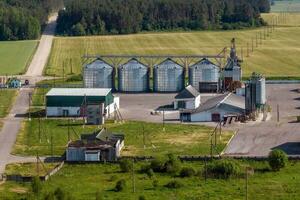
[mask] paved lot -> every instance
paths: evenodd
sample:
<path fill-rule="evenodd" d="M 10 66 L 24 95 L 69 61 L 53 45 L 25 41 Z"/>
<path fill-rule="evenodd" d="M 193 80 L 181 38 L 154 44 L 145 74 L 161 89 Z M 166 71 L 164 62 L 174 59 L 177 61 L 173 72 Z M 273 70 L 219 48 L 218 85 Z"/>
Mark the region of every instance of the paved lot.
<path fill-rule="evenodd" d="M 233 128 L 239 132 L 232 140 L 225 151 L 225 155 L 232 156 L 267 156 L 270 151 L 275 148 L 279 148 L 283 150 L 288 154 L 292 156 L 296 155 L 300 155 L 300 123 L 295 123 L 296 115 L 299 115 L 300 103 L 300 94 L 296 90 L 300 88 L 300 84 L 289 84 L 281 85 L 275 84 L 277 85 L 267 85 L 267 94 L 269 103 L 272 107 L 272 117 L 270 121 L 257 124 L 253 124 L 244 126 L 240 125 Z M 277 123 L 277 105 L 279 105 L 280 121 L 281 122 Z"/>
<path fill-rule="evenodd" d="M 151 111 L 156 110 L 162 106 L 172 105 L 174 98 L 177 94 L 174 93 L 170 94 L 144 93 L 146 94 L 123 94 L 119 93 L 115 95 L 120 97 L 120 110 L 122 115 L 124 119 L 129 120 L 134 120 L 150 122 L 154 122 L 161 123 L 163 119 L 162 111 L 160 115 L 151 115 Z M 179 112 L 164 107 L 165 113 L 165 122 L 170 123 L 179 123 Z M 210 98 L 211 98 L 211 94 L 207 95 L 206 94 L 201 96 L 201 101 L 203 102 Z"/>

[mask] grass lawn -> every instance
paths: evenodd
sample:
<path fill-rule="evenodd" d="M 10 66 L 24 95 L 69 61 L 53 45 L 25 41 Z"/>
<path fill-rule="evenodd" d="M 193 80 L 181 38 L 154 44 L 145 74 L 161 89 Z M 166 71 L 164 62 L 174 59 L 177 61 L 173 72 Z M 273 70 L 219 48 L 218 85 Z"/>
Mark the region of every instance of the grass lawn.
<path fill-rule="evenodd" d="M 142 163 L 139 163 L 134 166 L 136 171 L 135 176 L 136 194 L 132 193 L 132 182 L 131 173 L 121 173 L 118 165 L 110 164 L 65 165 L 62 170 L 45 182 L 43 186 L 43 193 L 54 190 L 58 187 L 72 194 L 75 199 L 95 199 L 96 191 L 100 192 L 102 199 L 108 199 L 137 200 L 141 194 L 147 199 L 156 200 L 187 199 L 210 199 L 212 200 L 245 199 L 245 179 L 242 177 L 225 180 L 208 178 L 206 182 L 202 175 L 188 178 L 181 178 L 165 174 L 155 173 L 154 177 L 150 178 L 146 175 L 138 172 Z M 300 162 L 290 162 L 287 167 L 279 172 L 263 172 L 269 165 L 265 162 L 252 162 L 240 161 L 241 165 L 250 166 L 255 169 L 255 173 L 249 176 L 248 185 L 248 199 L 279 200 L 283 200 L 298 199 L 300 193 L 299 186 L 300 176 L 299 172 L 300 168 Z M 0 195 L 18 199 L 24 191 L 28 191 L 28 184 L 19 184 L 8 182 L 0 187 Z M 113 190 L 118 179 L 126 179 L 126 186 L 124 190 L 120 192 L 116 192 Z M 178 189 L 169 189 L 163 186 L 172 180 L 178 180 L 183 186 Z M 195 163 L 183 163 L 183 165 L 190 166 L 199 171 L 203 171 L 205 164 L 201 162 Z M 153 185 L 153 180 L 157 180 L 158 184 L 155 188 Z"/>
<path fill-rule="evenodd" d="M 146 123 L 142 122 L 127 122 L 123 124 L 115 124 L 111 122 L 105 125 L 109 130 L 116 132 L 125 134 L 125 147 L 121 154 L 124 156 L 131 156 L 135 155 L 142 156 L 147 156 L 164 155 L 169 153 L 173 153 L 177 155 L 210 155 L 210 135 L 212 132 L 212 128 L 194 125 L 168 124 L 165 125 L 165 133 L 163 130 L 162 124 Z M 68 138 L 68 133 L 67 120 L 59 119 L 45 119 L 41 121 L 40 132 L 40 141 L 39 138 L 39 126 L 38 119 L 33 119 L 30 121 L 24 121 L 22 130 L 18 136 L 13 152 L 13 154 L 27 155 L 36 155 L 38 150 L 39 155 L 51 155 L 51 134 L 53 139 L 53 151 L 54 155 L 60 155 L 64 153 Z M 70 128 L 70 137 L 74 140 L 78 138 L 76 134 L 85 133 L 90 133 L 98 128 L 94 126 L 88 126 L 82 127 L 81 121 L 71 122 L 73 129 L 74 127 L 75 132 Z M 221 137 L 217 137 L 217 147 L 218 153 L 222 151 L 232 135 L 232 132 L 223 132 Z M 144 128 L 145 142 L 145 147 L 144 149 L 143 136 L 143 130 Z"/>
<path fill-rule="evenodd" d="M 300 77 L 300 56 L 300 33 L 300 26 L 300 14 L 293 14 L 289 17 L 292 21 L 283 25 L 291 24 L 291 27 L 279 26 L 273 34 L 267 40 L 263 40 L 263 46 L 259 45 L 249 57 L 246 57 L 246 48 L 248 42 L 251 49 L 252 40 L 264 29 L 241 30 L 231 31 L 209 31 L 161 33 L 146 33 L 129 35 L 107 36 L 75 37 L 59 37 L 55 38 L 50 58 L 45 73 L 49 75 L 54 74 L 61 76 L 63 63 L 65 63 L 65 74 L 71 73 L 71 67 L 73 73 L 80 74 L 82 66 L 82 57 L 86 52 L 90 54 L 171 54 L 218 54 L 225 46 L 230 47 L 230 41 L 234 36 L 237 40 L 238 54 L 241 55 L 241 47 L 243 47 L 244 57 L 243 70 L 244 76 L 248 76 L 254 71 L 262 73 L 269 77 L 284 77 L 289 76 L 296 77 Z M 268 14 L 263 16 L 269 20 L 275 14 Z"/>
<path fill-rule="evenodd" d="M 275 1 L 275 5 L 271 6 L 271 12 L 300 12 L 300 0 L 284 0 L 282 1 Z"/>
<path fill-rule="evenodd" d="M 5 172 L 8 175 L 12 175 L 31 176 L 37 176 L 37 167 L 36 163 L 20 163 L 16 164 L 10 164 L 6 165 Z M 58 165 L 58 163 L 42 163 L 44 164 L 39 163 L 39 176 L 44 176 Z"/>
<path fill-rule="evenodd" d="M 26 68 L 30 61 L 33 54 L 34 53 L 38 43 L 37 41 L 11 41 L 7 42 L 0 42 L 0 75 L 14 75 L 21 74 L 25 72 Z"/>
<path fill-rule="evenodd" d="M 17 90 L 13 89 L 0 89 L 0 118 L 3 118 L 8 114 L 11 107 L 17 94 Z M 1 127 L 1 123 L 0 121 L 0 125 Z"/>

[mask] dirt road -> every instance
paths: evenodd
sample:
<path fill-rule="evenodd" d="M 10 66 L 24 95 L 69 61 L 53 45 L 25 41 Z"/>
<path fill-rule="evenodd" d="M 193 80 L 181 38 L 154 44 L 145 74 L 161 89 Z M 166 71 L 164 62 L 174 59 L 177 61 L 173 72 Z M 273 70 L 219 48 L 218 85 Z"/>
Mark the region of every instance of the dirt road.
<path fill-rule="evenodd" d="M 22 121 L 26 115 L 29 105 L 29 94 L 33 92 L 33 88 L 21 88 L 15 102 L 8 116 L 4 119 L 3 123 L 3 127 L 0 133 L 0 174 L 4 172 L 6 164 L 10 163 L 11 158 L 10 154 L 21 126 Z M 52 43 L 56 26 L 56 22 L 57 14 L 56 16 L 51 17 L 47 26 L 41 38 L 39 45 L 27 72 L 24 77 L 31 80 L 31 84 L 35 84 L 35 80 L 38 80 L 37 77 L 41 77 L 48 58 L 50 54 L 51 50 Z M 13 157 L 14 161 L 18 161 L 17 157 Z"/>

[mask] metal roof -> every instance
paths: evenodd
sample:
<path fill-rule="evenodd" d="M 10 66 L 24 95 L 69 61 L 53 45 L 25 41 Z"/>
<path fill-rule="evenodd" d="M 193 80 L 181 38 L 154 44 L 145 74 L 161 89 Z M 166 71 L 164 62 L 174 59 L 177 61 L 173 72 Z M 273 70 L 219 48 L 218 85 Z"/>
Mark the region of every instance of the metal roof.
<path fill-rule="evenodd" d="M 107 96 L 111 91 L 111 89 L 109 88 L 53 88 L 46 94 L 47 98 L 49 96 Z"/>
<path fill-rule="evenodd" d="M 232 93 L 226 93 L 228 94 L 221 95 L 210 99 L 205 102 L 197 108 L 192 110 L 184 110 L 181 112 L 188 113 L 198 113 L 210 110 L 216 108 L 217 108 L 222 105 L 227 105 L 243 110 L 245 109 L 245 98 L 234 94 Z"/>
<path fill-rule="evenodd" d="M 175 99 L 180 99 L 195 98 L 201 94 L 195 89 L 195 88 L 190 85 L 188 86 L 183 90 L 175 96 Z"/>
<path fill-rule="evenodd" d="M 86 69 L 98 69 L 109 68 L 113 68 L 112 66 L 105 61 L 101 59 L 99 59 L 99 58 L 95 60 L 85 66 Z"/>
<path fill-rule="evenodd" d="M 210 65 L 215 67 L 216 68 L 221 68 L 215 64 L 211 61 L 206 58 L 203 58 L 203 59 L 197 62 L 191 66 L 189 67 L 192 68 L 200 66 L 205 66 Z"/>
<path fill-rule="evenodd" d="M 170 58 L 168 58 L 166 59 L 160 63 L 154 66 L 154 68 L 159 68 L 163 67 L 162 68 L 168 67 L 180 69 L 184 68 L 181 66 L 183 65 L 181 65 L 175 61 Z"/>

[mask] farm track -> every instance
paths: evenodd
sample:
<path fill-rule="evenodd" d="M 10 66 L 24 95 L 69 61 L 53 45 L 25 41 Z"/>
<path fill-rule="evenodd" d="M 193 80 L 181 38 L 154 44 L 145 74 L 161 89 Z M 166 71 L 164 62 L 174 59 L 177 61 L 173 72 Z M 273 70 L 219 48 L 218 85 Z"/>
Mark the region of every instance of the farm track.
<path fill-rule="evenodd" d="M 21 127 L 21 124 L 26 115 L 29 105 L 29 95 L 33 92 L 34 88 L 22 88 L 19 93 L 13 106 L 9 114 L 3 121 L 3 127 L 0 133 L 0 174 L 5 172 L 5 167 L 8 163 L 15 162 L 20 162 L 30 160 L 33 158 L 27 158 L 12 156 L 10 154 L 16 139 L 18 133 Z M 29 79 L 31 84 L 34 85 L 39 80 L 43 79 L 42 75 L 44 67 L 46 66 L 48 58 L 50 54 L 56 26 L 57 15 L 53 15 L 49 20 L 48 24 L 43 33 L 38 47 L 36 52 L 28 69 L 25 75 L 20 77 L 22 79 Z"/>

